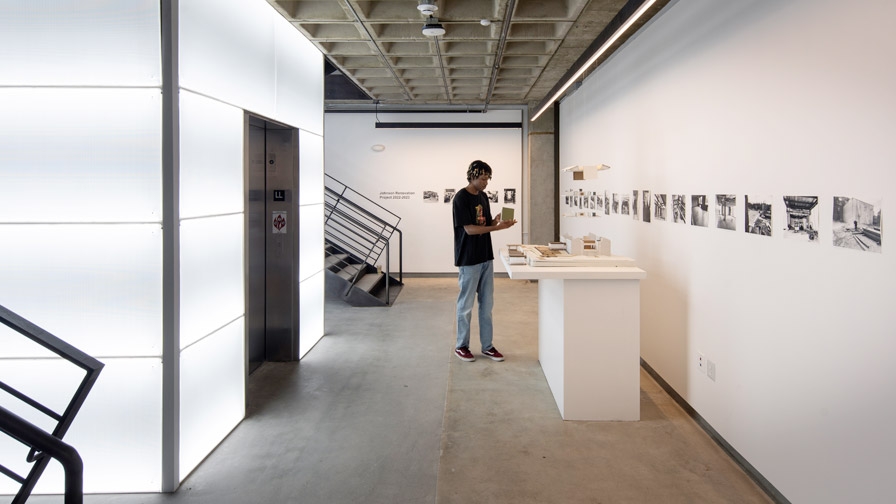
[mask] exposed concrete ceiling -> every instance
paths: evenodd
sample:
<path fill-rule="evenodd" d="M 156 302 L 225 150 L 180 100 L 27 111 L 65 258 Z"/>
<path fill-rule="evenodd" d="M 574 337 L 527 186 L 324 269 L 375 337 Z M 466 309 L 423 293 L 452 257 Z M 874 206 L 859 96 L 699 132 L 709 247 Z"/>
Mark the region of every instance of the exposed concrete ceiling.
<path fill-rule="evenodd" d="M 348 104 L 453 105 L 486 108 L 490 105 L 538 105 L 579 59 L 587 56 L 596 49 L 595 40 L 602 36 L 605 40 L 645 0 L 367 0 L 268 0 L 276 9 L 322 51 L 328 61 L 326 101 L 327 105 Z M 432 16 L 444 26 L 445 34 L 435 37 L 423 35 L 422 28 L 429 17 L 417 9 L 420 3 L 435 4 L 438 8 Z M 613 48 L 620 46 L 670 0 L 659 0 Z"/>

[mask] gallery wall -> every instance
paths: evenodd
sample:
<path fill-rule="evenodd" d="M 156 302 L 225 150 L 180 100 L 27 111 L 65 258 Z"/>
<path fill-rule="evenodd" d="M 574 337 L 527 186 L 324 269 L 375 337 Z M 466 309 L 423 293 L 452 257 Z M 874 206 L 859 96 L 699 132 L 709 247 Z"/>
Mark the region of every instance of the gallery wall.
<path fill-rule="evenodd" d="M 560 107 L 560 166 L 602 164 L 612 167 L 590 180 L 574 182 L 569 174 L 561 175 L 561 234 L 576 236 L 592 233 L 610 238 L 614 254 L 632 256 L 647 273 L 641 296 L 641 356 L 739 453 L 791 503 L 883 502 L 892 492 L 889 481 L 894 470 L 896 407 L 891 399 L 896 383 L 890 362 L 896 348 L 896 316 L 890 305 L 896 293 L 896 257 L 881 222 L 896 194 L 892 140 L 896 135 L 896 68 L 891 64 L 896 47 L 889 25 L 896 13 L 896 4 L 870 1 L 762 0 L 725 2 L 701 1 L 674 2 L 591 76 Z M 685 211 L 679 223 L 674 219 L 673 195 L 682 196 Z M 656 212 L 656 195 L 666 195 L 666 212 Z M 645 191 L 653 205 L 645 213 Z M 872 238 L 877 227 L 882 235 L 879 244 Z M 627 195 L 630 213 L 621 212 Z M 748 211 L 746 200 L 761 203 Z"/>
<path fill-rule="evenodd" d="M 376 122 L 522 122 L 522 111 L 515 110 L 493 110 L 486 113 L 325 113 L 325 172 L 399 216 L 404 248 L 403 268 L 405 273 L 456 273 L 453 254 L 453 229 L 450 196 L 467 185 L 466 170 L 472 160 L 481 159 L 493 167 L 493 177 L 486 190 L 495 193 L 497 200 L 490 203 L 493 216 L 505 206 L 514 208 L 516 219 L 522 222 L 523 134 L 521 128 L 376 128 Z M 491 235 L 495 251 L 509 243 L 521 243 L 521 223 Z M 392 238 L 391 271 L 398 272 L 398 238 Z M 503 265 L 496 260 L 495 271 L 503 271 Z"/>

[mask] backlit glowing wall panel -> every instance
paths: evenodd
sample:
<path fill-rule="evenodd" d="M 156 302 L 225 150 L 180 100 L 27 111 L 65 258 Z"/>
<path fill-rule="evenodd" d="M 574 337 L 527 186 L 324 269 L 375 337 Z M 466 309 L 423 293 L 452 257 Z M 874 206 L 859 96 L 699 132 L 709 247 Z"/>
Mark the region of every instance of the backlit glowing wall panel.
<path fill-rule="evenodd" d="M 322 77 L 323 55 L 284 18 L 274 12 L 274 23 L 276 42 L 276 107 L 275 116 L 280 120 L 299 128 L 321 135 L 323 134 L 323 111 L 324 81 Z M 321 78 L 308 78 L 312 75 L 317 75 L 317 69 L 321 69 Z"/>
<path fill-rule="evenodd" d="M 245 310 L 244 295 L 244 259 L 243 240 L 244 218 L 242 214 L 183 220 L 181 226 L 181 348 L 184 348 L 244 315 Z"/>
<path fill-rule="evenodd" d="M 324 144 L 323 137 L 306 131 L 299 131 L 299 148 L 300 164 L 299 168 L 300 184 L 299 205 L 323 204 L 324 200 Z"/>
<path fill-rule="evenodd" d="M 185 478 L 243 418 L 245 405 L 245 359 L 244 350 L 245 318 L 241 317 L 181 352 L 180 396 L 181 404 L 181 433 L 180 478 Z"/>
<path fill-rule="evenodd" d="M 121 358 L 96 356 L 106 365 L 64 440 L 77 448 L 84 463 L 84 487 L 86 493 L 107 492 L 157 492 L 160 487 L 161 445 L 161 360 L 157 358 Z M 0 368 L 13 368 L 13 374 L 32 379 L 36 371 L 50 371 L 43 379 L 44 390 L 54 391 L 58 389 L 58 381 L 71 379 L 70 364 L 65 361 L 54 360 L 1 361 Z M 59 463 L 52 461 L 38 483 L 35 493 L 62 493 L 65 475 Z M 0 436 L 0 463 L 14 462 L 9 467 L 24 475 L 28 468 L 17 465 L 22 448 L 5 441 L 6 436 Z M 20 487 L 11 480 L 4 477 L 0 479 L 0 494 L 14 494 Z M 65 389 L 63 398 L 67 403 L 69 390 Z"/>
<path fill-rule="evenodd" d="M 161 233 L 159 224 L 36 224 L 16 225 L 0 223 L 0 303 L 90 355 L 137 356 L 159 356 L 161 352 Z M 46 352 L 32 353 L 34 348 L 25 337 L 15 337 L 0 349 L 0 359 L 8 357 L 37 357 Z M 65 218 L 66 207 L 56 208 L 60 220 Z M 40 206 L 54 207 L 54 201 L 40 201 Z"/>
<path fill-rule="evenodd" d="M 159 39 L 160 11 L 158 0 L 99 1 L 57 0 L 31 0 L 25 1 L 5 0 L 0 3 L 0 75 L 0 86 L 159 86 L 161 82 L 160 47 Z"/>
<path fill-rule="evenodd" d="M 180 46 L 180 84 L 182 88 L 197 92 L 269 117 L 275 114 L 275 102 L 274 15 L 282 19 L 265 1 L 246 1 L 222 3 L 216 0 L 183 0 L 179 2 Z"/>
<path fill-rule="evenodd" d="M 300 327 L 299 358 L 303 357 L 324 335 L 324 304 L 325 274 L 322 270 L 300 283 L 299 289 L 300 293 Z"/>
<path fill-rule="evenodd" d="M 0 88 L 0 165 L 0 222 L 159 222 L 161 218 L 161 95 L 159 89 L 70 89 Z"/>
<path fill-rule="evenodd" d="M 321 251 L 324 241 L 324 211 L 322 203 L 315 205 L 304 205 L 299 208 L 300 226 L 299 273 L 300 282 L 311 276 L 323 270 L 324 258 Z"/>
<path fill-rule="evenodd" d="M 181 218 L 242 212 L 244 207 L 243 180 L 243 110 L 181 89 L 180 96 L 180 205 Z"/>

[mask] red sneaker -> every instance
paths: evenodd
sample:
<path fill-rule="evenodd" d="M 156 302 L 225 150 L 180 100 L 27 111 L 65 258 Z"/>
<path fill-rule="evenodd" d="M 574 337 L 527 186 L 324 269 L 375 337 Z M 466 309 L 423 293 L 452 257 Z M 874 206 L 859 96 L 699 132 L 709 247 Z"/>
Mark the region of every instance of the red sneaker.
<path fill-rule="evenodd" d="M 472 362 L 476 359 L 467 347 L 455 348 L 455 353 L 458 358 L 466 362 Z"/>
<path fill-rule="evenodd" d="M 482 354 L 487 357 L 495 361 L 503 361 L 504 357 L 496 348 L 492 347 L 491 349 L 482 351 Z"/>

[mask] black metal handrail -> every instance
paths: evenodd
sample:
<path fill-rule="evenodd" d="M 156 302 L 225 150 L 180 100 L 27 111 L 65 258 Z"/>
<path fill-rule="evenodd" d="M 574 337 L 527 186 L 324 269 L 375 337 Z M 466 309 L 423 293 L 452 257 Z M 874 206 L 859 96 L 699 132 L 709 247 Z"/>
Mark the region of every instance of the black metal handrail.
<path fill-rule="evenodd" d="M 403 281 L 403 257 L 402 232 L 397 228 L 402 218 L 331 176 L 325 175 L 329 181 L 325 186 L 325 236 L 327 240 L 361 263 L 373 264 L 380 259 L 382 253 L 386 253 L 386 291 L 388 296 L 390 268 L 389 250 L 391 237 L 397 232 L 399 239 L 399 282 Z M 351 279 L 351 289 L 362 275 L 360 268 Z"/>
<path fill-rule="evenodd" d="M 49 433 L 4 408 L 0 408 L 0 430 L 30 448 L 26 461 L 34 464 L 28 475 L 24 477 L 0 464 L 0 473 L 22 484 L 11 504 L 24 504 L 52 457 L 59 460 L 65 471 L 65 504 L 83 503 L 83 464 L 76 450 L 61 440 L 68 430 L 103 368 L 104 364 L 6 308 L 0 305 L 0 322 L 86 372 L 63 412 L 59 413 L 1 381 L 0 388 L 30 408 L 56 421 L 53 431 Z"/>

